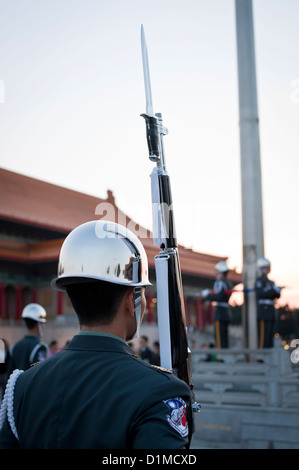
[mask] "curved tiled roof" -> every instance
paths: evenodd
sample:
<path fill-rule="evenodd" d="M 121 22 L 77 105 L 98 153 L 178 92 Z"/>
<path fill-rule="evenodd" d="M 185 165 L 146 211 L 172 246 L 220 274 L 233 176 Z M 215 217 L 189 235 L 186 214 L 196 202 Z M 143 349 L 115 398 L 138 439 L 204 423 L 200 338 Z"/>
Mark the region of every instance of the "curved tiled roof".
<path fill-rule="evenodd" d="M 61 232 L 62 236 L 52 240 L 29 242 L 0 237 L 0 258 L 29 262 L 48 261 L 58 259 L 59 252 L 63 239 L 63 235 L 68 233 L 77 226 L 87 221 L 100 218 L 99 210 L 95 209 L 111 208 L 118 217 L 116 221 L 130 226 L 131 230 L 135 232 L 138 237 L 140 233 L 147 236 L 141 239 L 147 253 L 150 267 L 154 267 L 154 258 L 160 249 L 154 246 L 150 231 L 140 226 L 117 207 L 112 191 L 108 190 L 106 199 L 99 198 L 6 170 L 0 168 L 0 219 L 55 231 Z M 219 261 L 227 258 L 193 251 L 180 245 L 179 250 L 182 273 L 202 277 L 215 278 L 215 264 Z M 241 282 L 241 275 L 233 270 L 230 274 L 231 280 L 236 283 Z"/>

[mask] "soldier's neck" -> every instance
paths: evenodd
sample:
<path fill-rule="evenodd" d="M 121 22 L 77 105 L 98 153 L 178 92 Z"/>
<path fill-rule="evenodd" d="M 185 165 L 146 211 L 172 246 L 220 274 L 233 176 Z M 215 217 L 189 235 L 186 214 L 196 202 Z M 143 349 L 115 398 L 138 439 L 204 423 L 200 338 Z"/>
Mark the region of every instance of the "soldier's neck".
<path fill-rule="evenodd" d="M 100 324 L 102 325 L 89 326 L 85 325 L 81 325 L 80 330 L 83 331 L 91 331 L 96 332 L 109 334 L 120 337 L 121 338 L 125 340 L 126 340 L 126 334 L 121 329 L 114 325 L 104 325 Z"/>

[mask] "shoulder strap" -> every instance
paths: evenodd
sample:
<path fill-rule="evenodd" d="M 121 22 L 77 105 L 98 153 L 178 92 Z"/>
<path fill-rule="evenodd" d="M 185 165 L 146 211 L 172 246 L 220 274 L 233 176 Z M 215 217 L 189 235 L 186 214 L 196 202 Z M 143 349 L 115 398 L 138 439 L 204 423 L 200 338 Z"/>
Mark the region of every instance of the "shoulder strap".
<path fill-rule="evenodd" d="M 31 352 L 30 356 L 29 357 L 29 361 L 31 365 L 34 361 L 34 357 L 35 355 L 42 345 L 39 343 L 37 344 L 36 344 Z"/>

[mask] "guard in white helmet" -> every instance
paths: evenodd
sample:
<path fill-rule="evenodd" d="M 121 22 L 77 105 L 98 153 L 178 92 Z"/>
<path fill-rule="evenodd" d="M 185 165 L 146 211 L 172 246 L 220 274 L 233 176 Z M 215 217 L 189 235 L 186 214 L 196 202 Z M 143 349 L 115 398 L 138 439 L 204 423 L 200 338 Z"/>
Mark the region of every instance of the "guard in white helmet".
<path fill-rule="evenodd" d="M 259 271 L 259 276 L 256 281 L 255 288 L 258 306 L 257 310 L 258 328 L 258 344 L 259 348 L 268 348 L 273 347 L 273 342 L 275 318 L 275 308 L 274 303 L 275 299 L 280 297 L 281 293 L 281 287 L 276 286 L 274 282 L 268 279 L 268 275 L 270 271 L 271 267 L 270 261 L 263 257 L 258 259 L 257 264 Z"/>
<path fill-rule="evenodd" d="M 217 273 L 216 280 L 214 284 L 212 292 L 205 289 L 202 293 L 202 297 L 203 301 L 207 300 L 215 302 L 214 320 L 216 345 L 217 348 L 229 348 L 229 341 L 228 330 L 230 319 L 228 302 L 232 292 L 232 284 L 227 278 L 229 271 L 226 261 L 221 261 L 216 264 L 215 268 Z"/>
<path fill-rule="evenodd" d="M 10 375 L 14 369 L 19 369 L 26 370 L 34 363 L 45 360 L 47 356 L 48 347 L 43 341 L 43 332 L 47 314 L 45 309 L 40 304 L 34 303 L 30 303 L 23 309 L 22 318 L 24 320 L 28 333 L 19 341 L 12 346 L 10 353 L 10 358 L 8 366 L 8 374 Z"/>
<path fill-rule="evenodd" d="M 67 292 L 80 322 L 80 329 L 65 349 L 17 376 L 14 391 L 13 419 L 5 419 L 0 435 L 0 448 L 97 449 L 172 449 L 188 448 L 190 441 L 188 416 L 191 404 L 190 389 L 186 383 L 179 379 L 171 372 L 152 365 L 140 359 L 126 343 L 135 335 L 146 308 L 145 289 L 149 284 L 147 256 L 141 242 L 132 232 L 115 223 L 103 221 L 92 221 L 78 227 L 69 234 L 61 249 L 57 277 L 52 283 L 53 288 Z"/>

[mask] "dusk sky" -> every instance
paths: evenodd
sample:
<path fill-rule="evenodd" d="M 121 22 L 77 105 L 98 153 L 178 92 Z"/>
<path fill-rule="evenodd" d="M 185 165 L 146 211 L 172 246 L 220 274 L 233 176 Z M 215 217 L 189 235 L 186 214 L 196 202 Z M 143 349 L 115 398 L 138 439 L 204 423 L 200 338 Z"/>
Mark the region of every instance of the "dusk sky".
<path fill-rule="evenodd" d="M 108 189 L 112 190 L 119 208 L 145 227 L 151 229 L 151 209 L 150 174 L 154 165 L 148 158 L 144 120 L 139 115 L 146 111 L 139 29 L 144 25 L 149 54 L 154 110 L 162 113 L 169 135 L 164 138 L 167 168 L 171 179 L 178 239 L 180 244 L 198 251 L 228 257 L 228 264 L 242 271 L 242 255 L 239 123 L 235 11 L 234 0 L 152 0 L 13 0 L 1 0 L 0 12 L 0 167 L 105 199 Z M 270 277 L 279 285 L 287 286 L 280 301 L 299 307 L 299 220 L 298 216 L 299 122 L 299 0 L 254 0 L 253 4 L 263 192 L 265 255 L 273 263 Z"/>

